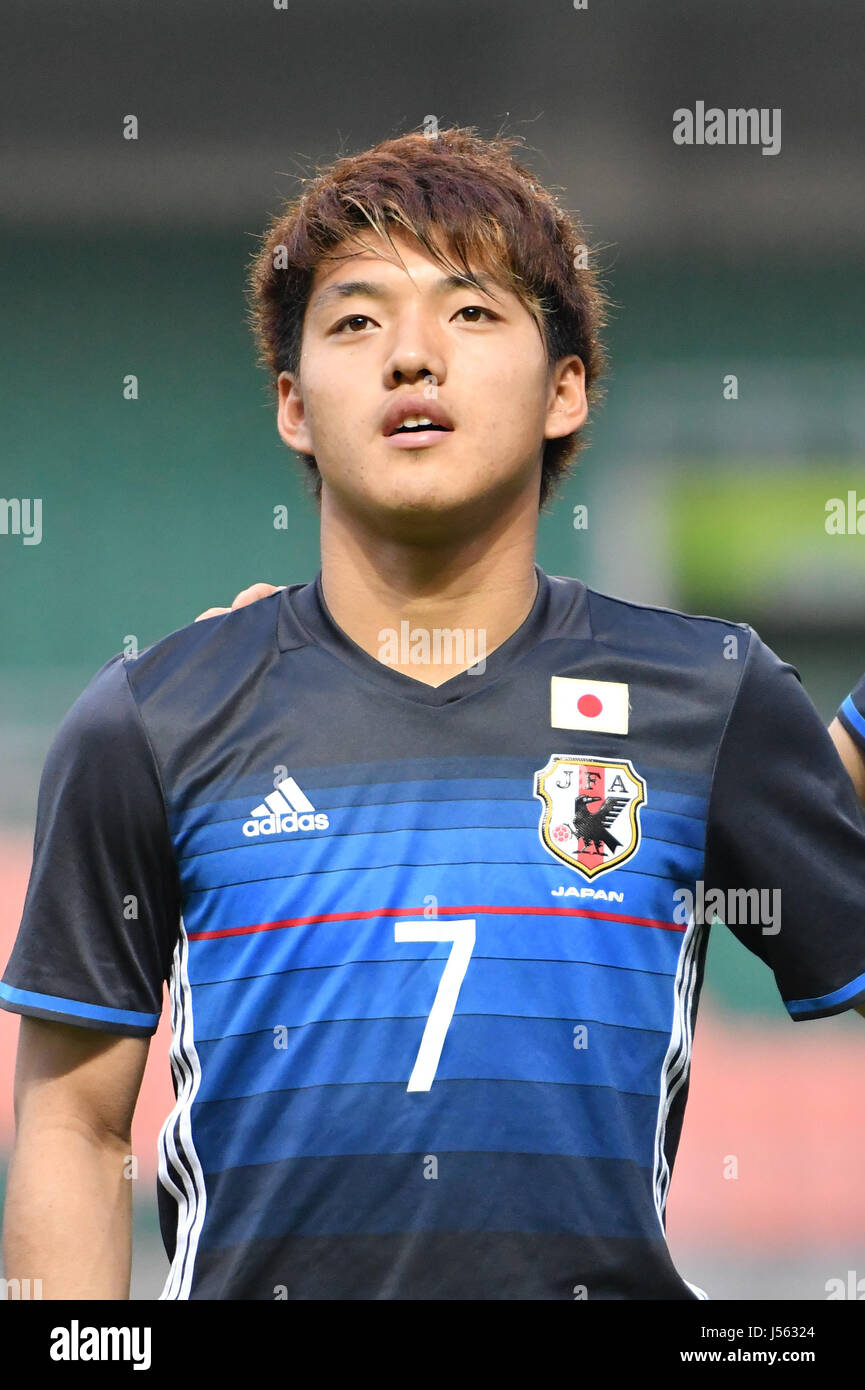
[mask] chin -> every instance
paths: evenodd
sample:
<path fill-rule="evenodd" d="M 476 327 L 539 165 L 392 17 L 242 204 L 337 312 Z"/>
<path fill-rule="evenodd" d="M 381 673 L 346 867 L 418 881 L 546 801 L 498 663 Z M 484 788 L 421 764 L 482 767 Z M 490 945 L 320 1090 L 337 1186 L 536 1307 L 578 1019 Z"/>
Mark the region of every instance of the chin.
<path fill-rule="evenodd" d="M 495 467 L 477 461 L 448 459 L 446 468 L 440 454 L 437 460 L 433 450 L 419 450 L 416 455 L 407 452 L 398 460 L 374 460 L 352 479 L 346 478 L 342 487 L 335 479 L 331 484 L 334 494 L 341 497 L 343 509 L 398 527 L 403 523 L 416 531 L 427 522 L 435 526 L 448 522 L 452 525 L 462 517 L 476 525 L 481 514 L 507 506 L 529 486 L 536 488 L 535 469 L 528 478 L 524 464 L 502 472 L 500 459 Z M 371 486 L 358 489 L 361 479 Z"/>
<path fill-rule="evenodd" d="M 439 517 L 443 518 L 452 517 L 479 505 L 483 499 L 471 495 L 451 493 L 440 491 L 402 489 L 399 493 L 369 500 L 395 517 L 420 518 L 427 516 L 431 518 Z"/>
<path fill-rule="evenodd" d="M 428 488 L 408 488 L 365 499 L 365 509 L 374 513 L 382 529 L 397 538 L 436 540 L 455 540 L 463 529 L 470 533 L 476 531 L 478 515 L 484 504 L 483 495 L 439 488 Z"/>
<path fill-rule="evenodd" d="M 371 502 L 395 511 L 428 510 L 432 512 L 447 512 L 470 504 L 482 495 L 482 489 L 477 478 L 472 479 L 470 485 L 465 470 L 458 468 L 444 468 L 434 460 L 409 456 L 400 467 L 374 474 L 367 472 L 366 481 L 375 483 L 367 494 Z"/>

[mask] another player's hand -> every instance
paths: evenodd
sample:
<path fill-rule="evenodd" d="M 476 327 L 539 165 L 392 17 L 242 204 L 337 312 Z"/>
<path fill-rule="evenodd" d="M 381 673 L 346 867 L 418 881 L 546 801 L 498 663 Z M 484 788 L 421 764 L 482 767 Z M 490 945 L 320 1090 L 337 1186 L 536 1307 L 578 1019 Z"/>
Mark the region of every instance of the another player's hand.
<path fill-rule="evenodd" d="M 836 717 L 829 726 L 829 732 L 832 739 L 858 794 L 860 800 L 865 808 L 865 755 Z"/>
<path fill-rule="evenodd" d="M 230 608 L 218 607 L 211 607 L 197 616 L 195 622 L 206 619 L 246 606 L 270 595 L 287 586 L 277 586 L 264 582 L 258 582 L 240 591 L 235 597 Z"/>

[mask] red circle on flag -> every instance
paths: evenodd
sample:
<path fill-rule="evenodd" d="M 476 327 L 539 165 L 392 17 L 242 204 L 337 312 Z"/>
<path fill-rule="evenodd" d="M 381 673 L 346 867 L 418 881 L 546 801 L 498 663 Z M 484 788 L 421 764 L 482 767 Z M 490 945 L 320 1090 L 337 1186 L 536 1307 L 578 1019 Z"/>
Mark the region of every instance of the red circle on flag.
<path fill-rule="evenodd" d="M 577 708 L 580 714 L 588 718 L 595 717 L 601 713 L 603 707 L 602 702 L 596 695 L 587 693 L 580 696 L 577 702 Z"/>

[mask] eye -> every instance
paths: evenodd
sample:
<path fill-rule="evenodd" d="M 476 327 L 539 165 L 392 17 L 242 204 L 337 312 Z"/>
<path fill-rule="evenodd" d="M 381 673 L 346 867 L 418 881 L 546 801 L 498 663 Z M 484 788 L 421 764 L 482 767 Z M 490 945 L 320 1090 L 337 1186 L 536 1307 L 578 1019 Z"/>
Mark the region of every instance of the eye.
<path fill-rule="evenodd" d="M 357 324 L 362 328 L 364 324 L 372 322 L 368 315 L 356 314 L 347 317 L 336 324 L 331 332 L 338 333 L 343 332 L 348 325 L 353 325 L 350 331 L 357 331 Z"/>
<path fill-rule="evenodd" d="M 495 321 L 498 316 L 494 314 L 489 310 L 481 306 L 475 305 L 467 306 L 457 312 L 456 318 L 460 314 L 485 315 L 490 321 Z M 479 318 L 471 318 L 468 322 L 479 322 Z"/>

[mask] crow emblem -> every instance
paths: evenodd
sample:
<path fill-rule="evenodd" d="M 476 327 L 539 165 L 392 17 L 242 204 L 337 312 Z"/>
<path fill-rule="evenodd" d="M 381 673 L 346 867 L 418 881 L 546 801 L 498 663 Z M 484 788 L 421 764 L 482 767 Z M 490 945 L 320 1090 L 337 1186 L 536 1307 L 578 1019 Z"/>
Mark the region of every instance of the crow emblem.
<path fill-rule="evenodd" d="M 583 794 L 575 799 L 574 817 L 571 822 L 575 836 L 600 852 L 602 846 L 607 846 L 612 853 L 619 848 L 620 843 L 608 828 L 618 817 L 622 809 L 628 805 L 628 797 L 607 797 L 599 809 L 592 812 L 590 808 L 591 804 L 602 799 L 588 794 Z"/>
<path fill-rule="evenodd" d="M 640 809 L 646 800 L 646 785 L 629 760 L 608 760 L 560 754 L 552 756 L 544 768 L 535 772 L 534 793 L 542 803 L 539 833 L 541 843 L 547 852 L 588 879 L 617 867 L 633 855 L 640 844 Z"/>

